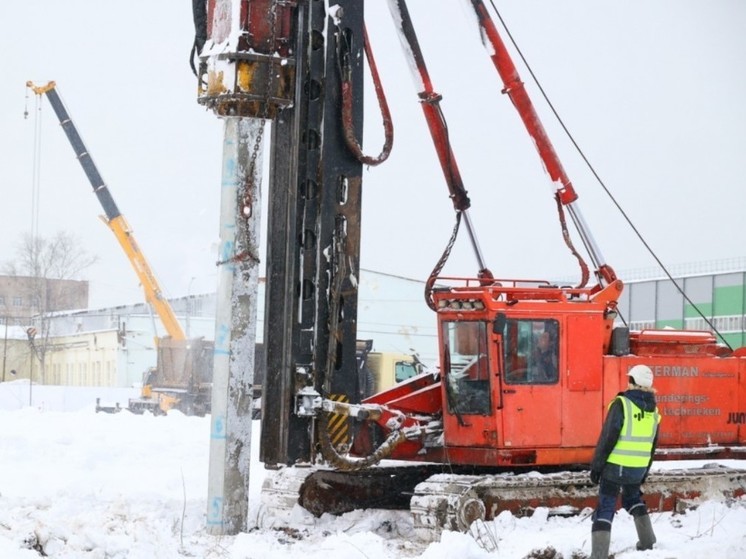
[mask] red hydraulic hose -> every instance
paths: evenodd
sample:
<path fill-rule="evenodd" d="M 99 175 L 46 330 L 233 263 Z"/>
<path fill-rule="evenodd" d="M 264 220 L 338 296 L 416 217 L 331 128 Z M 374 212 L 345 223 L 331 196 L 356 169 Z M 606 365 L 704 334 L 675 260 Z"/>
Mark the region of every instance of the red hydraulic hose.
<path fill-rule="evenodd" d="M 366 165 L 375 166 L 383 162 L 389 157 L 393 143 L 393 125 L 391 115 L 372 51 L 370 45 L 366 27 L 364 25 L 363 29 L 364 49 L 370 69 L 383 122 L 384 130 L 384 145 L 380 154 L 376 157 L 369 156 L 364 154 L 360 145 L 356 138 L 353 120 L 353 89 L 348 69 L 342 68 L 341 88 L 342 94 L 342 118 L 344 137 L 346 144 L 350 150 L 360 162 Z M 348 64 L 349 60 L 344 60 L 342 64 Z"/>

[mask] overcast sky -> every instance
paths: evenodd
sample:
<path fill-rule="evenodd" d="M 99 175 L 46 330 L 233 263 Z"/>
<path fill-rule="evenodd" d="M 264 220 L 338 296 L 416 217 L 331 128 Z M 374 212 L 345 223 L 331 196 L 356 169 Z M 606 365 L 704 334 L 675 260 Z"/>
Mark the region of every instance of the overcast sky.
<path fill-rule="evenodd" d="M 635 0 L 619 3 L 586 0 L 494 2 L 550 98 L 601 177 L 661 259 L 668 265 L 745 256 L 743 155 L 746 147 L 746 4 L 740 0 Z M 5 31 L 0 37 L 5 63 L 0 108 L 0 178 L 2 186 L 0 261 L 10 260 L 21 234 L 31 230 L 35 98 L 26 96 L 25 81 L 54 81 L 114 198 L 169 297 L 214 291 L 223 122 L 196 103 L 196 82 L 187 63 L 193 36 L 190 3 L 169 0 L 116 3 L 87 0 L 25 0 L 4 6 Z M 472 201 L 472 216 L 487 263 L 497 277 L 577 277 L 577 267 L 562 241 L 547 177 L 483 47 L 461 0 L 409 0 L 409 5 L 435 88 L 440 93 L 456 157 Z M 366 171 L 363 198 L 362 267 L 425 280 L 450 236 L 454 214 L 385 0 L 367 0 L 368 29 L 394 117 L 394 152 L 386 165 Z M 92 306 L 123 304 L 143 299 L 136 277 L 113 235 L 97 218 L 102 211 L 46 99 L 42 103 L 39 233 L 47 237 L 59 230 L 73 231 L 87 250 L 101 258 L 84 276 L 91 281 Z M 516 56 L 516 63 L 580 198 L 579 204 L 608 263 L 619 271 L 656 265 L 570 147 Z M 365 148 L 375 154 L 380 150 L 382 134 L 374 97 L 368 94 Z M 478 269 L 469 245 L 460 242 L 446 271 L 454 275 L 471 275 Z"/>

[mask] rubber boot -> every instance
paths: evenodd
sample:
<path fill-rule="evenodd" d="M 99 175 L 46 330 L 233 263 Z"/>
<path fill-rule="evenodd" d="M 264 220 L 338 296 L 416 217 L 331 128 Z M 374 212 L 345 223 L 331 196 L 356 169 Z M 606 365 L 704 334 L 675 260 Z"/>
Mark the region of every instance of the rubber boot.
<path fill-rule="evenodd" d="M 591 542 L 592 546 L 590 559 L 608 559 L 608 554 L 610 543 L 610 531 L 602 530 L 598 530 L 591 533 L 592 538 Z"/>
<path fill-rule="evenodd" d="M 635 525 L 639 540 L 636 545 L 637 550 L 647 550 L 652 549 L 656 541 L 656 538 L 652 526 L 650 518 L 648 514 L 644 514 L 634 518 Z"/>

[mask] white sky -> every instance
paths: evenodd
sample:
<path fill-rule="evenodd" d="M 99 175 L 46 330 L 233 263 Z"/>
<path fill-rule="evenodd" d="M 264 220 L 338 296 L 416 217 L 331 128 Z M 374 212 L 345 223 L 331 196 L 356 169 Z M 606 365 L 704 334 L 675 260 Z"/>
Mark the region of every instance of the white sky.
<path fill-rule="evenodd" d="M 744 252 L 742 154 L 746 145 L 746 75 L 742 66 L 746 47 L 746 4 L 738 0 L 637 0 L 613 4 L 584 0 L 495 2 L 549 96 L 592 163 L 658 255 L 667 264 L 744 256 Z M 4 202 L 0 207 L 0 262 L 12 258 L 15 243 L 30 227 L 34 119 L 23 120 L 24 106 L 33 114 L 34 96 L 25 101 L 25 82 L 54 80 L 101 173 L 168 296 L 215 290 L 222 122 L 196 103 L 196 83 L 187 62 L 194 31 L 188 2 L 135 0 L 124 5 L 90 0 L 27 0 L 6 5 L 0 47 L 6 53 L 0 107 L 0 175 Z M 410 0 L 409 5 L 435 88 L 440 93 L 458 163 L 472 201 L 472 216 L 486 260 L 496 277 L 577 277 L 577 266 L 562 242 L 548 183 L 537 156 L 482 47 L 459 0 Z M 368 28 L 395 121 L 394 151 L 387 165 L 366 172 L 363 199 L 362 265 L 366 268 L 424 280 L 439 257 L 453 226 L 453 211 L 385 1 L 367 1 Z M 92 307 L 142 300 L 136 277 L 110 231 L 96 218 L 102 212 L 47 101 L 43 100 L 40 234 L 49 236 L 61 229 L 76 232 L 89 252 L 99 255 L 101 261 L 85 274 L 92 282 Z M 520 72 L 580 197 L 580 206 L 608 263 L 619 270 L 655 265 L 565 141 L 516 56 Z M 469 245 L 460 242 L 446 271 L 458 275 L 472 275 L 477 267 Z M 370 91 L 365 151 L 378 154 L 381 144 L 380 119 Z"/>

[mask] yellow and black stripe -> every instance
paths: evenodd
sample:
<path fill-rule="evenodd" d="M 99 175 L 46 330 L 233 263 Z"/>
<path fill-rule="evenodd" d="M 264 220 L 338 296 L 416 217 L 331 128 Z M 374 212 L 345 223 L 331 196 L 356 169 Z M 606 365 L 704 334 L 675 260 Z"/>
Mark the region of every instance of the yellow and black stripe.
<path fill-rule="evenodd" d="M 327 425 L 329 438 L 333 446 L 338 450 L 345 448 L 349 445 L 350 437 L 350 424 L 349 417 L 345 415 L 336 413 L 327 413 Z M 349 397 L 344 394 L 334 394 L 329 396 L 329 399 L 336 402 L 349 403 Z"/>

